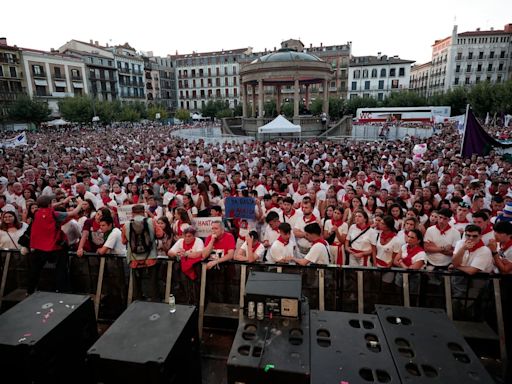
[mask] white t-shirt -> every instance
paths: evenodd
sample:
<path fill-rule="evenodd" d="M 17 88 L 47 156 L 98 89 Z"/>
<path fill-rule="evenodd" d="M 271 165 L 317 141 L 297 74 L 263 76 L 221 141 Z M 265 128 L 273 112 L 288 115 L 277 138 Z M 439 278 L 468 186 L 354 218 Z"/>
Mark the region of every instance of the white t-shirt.
<path fill-rule="evenodd" d="M 204 248 L 204 244 L 203 240 L 199 238 L 195 238 L 195 241 L 191 249 L 192 252 L 202 251 Z M 183 249 L 183 244 L 184 240 L 185 239 L 181 238 L 172 246 L 171 251 L 176 253 Z"/>
<path fill-rule="evenodd" d="M 340 235 L 346 235 L 348 232 L 348 224 L 345 222 L 343 222 L 341 226 L 339 226 L 337 230 Z M 323 230 L 330 232 L 333 226 L 332 224 L 332 220 L 330 219 L 326 221 Z M 339 242 L 338 241 L 337 237 L 334 241 L 337 242 Z"/>
<path fill-rule="evenodd" d="M 463 255 L 461 265 L 464 266 L 468 266 L 476 268 L 483 272 L 490 273 L 493 269 L 493 261 L 492 254 L 489 248 L 485 245 L 478 248 L 473 252 L 466 250 Z M 454 254 L 460 250 L 463 247 L 465 240 L 460 240 L 455 244 Z"/>
<path fill-rule="evenodd" d="M 350 241 L 357 238 L 357 241 L 352 242 L 351 247 L 355 250 L 366 252 L 371 251 L 373 245 L 375 245 L 376 234 L 374 228 L 369 228 L 363 235 L 359 236 L 362 230 L 358 228 L 356 224 L 350 226 L 346 239 Z M 351 255 L 349 261 L 349 265 L 358 266 L 368 266 L 371 260 L 370 256 L 357 258 Z"/>
<path fill-rule="evenodd" d="M 412 257 L 411 264 L 413 264 L 417 262 L 418 261 L 423 260 L 425 264 L 426 263 L 427 257 L 427 255 L 425 251 L 421 251 Z M 407 244 L 403 244 L 401 248 L 401 257 L 402 259 L 406 259 L 407 257 Z"/>
<path fill-rule="evenodd" d="M 285 246 L 281 241 L 276 241 L 272 243 L 267 256 L 267 261 L 270 263 L 280 262 L 283 258 L 293 256 L 293 245 L 291 241 Z"/>
<path fill-rule="evenodd" d="M 122 242 L 122 233 L 120 229 L 118 228 L 114 228 L 111 232 L 103 245 L 105 247 L 109 248 L 110 252 L 109 253 L 122 255 L 126 254 L 126 247 Z"/>
<path fill-rule="evenodd" d="M 305 257 L 305 259 L 310 261 L 311 263 L 320 264 L 329 264 L 330 256 L 328 246 L 322 243 L 314 243 Z"/>
<path fill-rule="evenodd" d="M 438 226 L 430 226 L 426 231 L 424 239 L 425 242 L 430 241 L 436 245 L 440 247 L 447 246 L 453 246 L 459 241 L 461 237 L 459 231 L 452 227 L 442 235 L 437 227 Z M 446 266 L 451 263 L 452 257 L 439 252 L 427 252 L 427 259 L 429 263 L 435 266 Z"/>
<path fill-rule="evenodd" d="M 382 245 L 380 239 L 381 234 L 379 233 L 376 240 L 376 258 L 389 266 L 393 259 L 393 254 L 397 254 L 400 250 L 401 246 L 400 241 L 396 235 L 386 244 Z M 380 265 L 377 263 L 376 267 L 384 267 L 384 265 Z"/>
<path fill-rule="evenodd" d="M 256 256 L 256 261 L 261 261 L 263 260 L 263 256 L 265 252 L 265 248 L 261 242 L 255 250 L 254 253 Z M 244 251 L 246 257 L 247 256 L 247 242 L 244 242 L 241 247 L 240 249 Z"/>

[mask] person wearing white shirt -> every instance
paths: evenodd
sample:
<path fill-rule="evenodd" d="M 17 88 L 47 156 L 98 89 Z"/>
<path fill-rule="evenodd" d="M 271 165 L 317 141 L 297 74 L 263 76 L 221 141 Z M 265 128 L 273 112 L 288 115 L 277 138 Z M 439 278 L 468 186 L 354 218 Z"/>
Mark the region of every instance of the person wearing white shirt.
<path fill-rule="evenodd" d="M 363 211 L 356 211 L 354 214 L 354 218 L 355 224 L 351 225 L 348 232 L 345 243 L 345 248 L 349 255 L 349 265 L 358 266 L 370 266 L 369 261 L 373 259 L 373 255 L 376 253 L 375 244 L 376 235 L 374 229 L 370 227 L 368 214 Z"/>
<path fill-rule="evenodd" d="M 279 263 L 281 262 L 286 263 L 293 258 L 294 252 L 293 245 L 291 241 L 290 242 L 292 228 L 289 223 L 281 223 L 278 228 L 279 230 L 279 236 L 276 241 L 272 243 L 267 256 L 267 263 Z"/>
<path fill-rule="evenodd" d="M 424 240 L 426 245 L 424 247 L 427 254 L 428 263 L 436 268 L 445 268 L 451 263 L 453 252 L 455 245 L 460 239 L 460 234 L 458 230 L 449 225 L 449 221 L 452 215 L 452 211 L 448 209 L 444 208 L 439 210 L 438 215 L 438 223 L 434 226 L 429 227 L 426 231 Z"/>
<path fill-rule="evenodd" d="M 126 254 L 126 246 L 122 242 L 122 233 L 120 229 L 113 226 L 113 219 L 110 217 L 102 217 L 100 221 L 100 229 L 106 237 L 106 239 L 101 248 L 97 250 L 98 254 L 103 255 L 107 253 L 122 255 Z"/>
<path fill-rule="evenodd" d="M 263 261 L 265 250 L 264 245 L 259 241 L 257 232 L 253 230 L 254 231 L 250 231 L 245 241 L 235 255 L 233 259 L 240 261 L 246 261 L 250 263 L 258 262 Z"/>
<path fill-rule="evenodd" d="M 297 258 L 295 257 L 290 260 L 300 265 L 305 266 L 311 263 L 318 264 L 322 264 L 326 265 L 329 264 L 330 256 L 329 246 L 327 242 L 322 238 L 322 230 L 320 226 L 317 222 L 307 224 L 304 228 L 305 235 L 308 240 L 312 245 L 308 252 L 304 258 Z"/>

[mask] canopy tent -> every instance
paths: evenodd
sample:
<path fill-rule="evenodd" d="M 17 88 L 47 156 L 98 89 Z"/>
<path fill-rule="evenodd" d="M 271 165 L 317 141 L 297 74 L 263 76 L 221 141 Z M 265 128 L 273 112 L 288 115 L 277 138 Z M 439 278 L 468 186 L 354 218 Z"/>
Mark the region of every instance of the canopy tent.
<path fill-rule="evenodd" d="M 293 124 L 280 114 L 273 120 L 265 125 L 258 128 L 258 133 L 301 133 L 301 126 Z"/>
<path fill-rule="evenodd" d="M 202 121 L 207 119 L 207 118 L 202 116 L 202 114 L 194 113 L 191 118 L 193 119 L 191 120 Z"/>
<path fill-rule="evenodd" d="M 57 119 L 50 121 L 46 123 L 49 126 L 60 126 L 69 124 L 70 123 L 61 118 L 60 118 L 58 119 Z"/>

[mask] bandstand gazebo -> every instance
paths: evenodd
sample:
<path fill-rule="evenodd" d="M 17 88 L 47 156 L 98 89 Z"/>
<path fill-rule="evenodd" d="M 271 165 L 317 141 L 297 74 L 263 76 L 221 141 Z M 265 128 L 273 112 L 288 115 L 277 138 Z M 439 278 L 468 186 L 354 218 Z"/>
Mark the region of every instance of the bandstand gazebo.
<path fill-rule="evenodd" d="M 257 128 L 272 120 L 272 116 L 264 116 L 265 89 L 273 87 L 272 97 L 276 99 L 277 112 L 279 113 L 283 96 L 293 99 L 294 107 L 293 123 L 302 126 L 304 132 L 311 134 L 318 134 L 323 130 L 320 118 L 299 116 L 299 102 L 302 97 L 306 106 L 309 110 L 310 98 L 310 87 L 315 84 L 321 84 L 323 88 L 323 112 L 329 113 L 328 93 L 330 82 L 333 76 L 333 72 L 330 65 L 314 55 L 289 49 L 282 49 L 260 57 L 250 63 L 243 66 L 240 71 L 242 94 L 242 106 L 243 110 L 242 129 L 249 134 L 256 134 Z M 252 108 L 249 108 L 249 96 L 252 97 Z M 290 86 L 293 92 L 289 92 Z"/>

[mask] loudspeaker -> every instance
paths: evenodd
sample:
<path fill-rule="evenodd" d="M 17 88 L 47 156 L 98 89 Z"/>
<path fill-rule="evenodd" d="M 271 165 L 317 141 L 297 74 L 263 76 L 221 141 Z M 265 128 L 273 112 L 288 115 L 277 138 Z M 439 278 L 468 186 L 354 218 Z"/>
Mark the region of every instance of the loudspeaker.
<path fill-rule="evenodd" d="M 5 378 L 10 377 L 13 383 L 67 383 L 71 382 L 82 383 L 87 382 L 86 351 L 94 342 L 97 338 L 97 329 L 93 303 L 89 296 L 44 292 L 36 292 L 0 316 L 0 371 Z"/>
<path fill-rule="evenodd" d="M 271 319 L 258 320 L 245 317 L 241 320 L 229 355 L 227 366 L 228 383 L 242 383 L 249 384 L 256 383 L 305 384 L 310 382 L 309 314 L 309 308 L 306 302 L 301 304 L 302 312 L 301 319 L 278 317 Z"/>
<path fill-rule="evenodd" d="M 391 355 L 378 318 L 372 315 L 362 315 L 354 313 L 347 313 L 315 310 L 310 312 L 311 378 L 311 384 L 345 383 L 360 383 L 364 382 L 387 383 L 400 383 L 399 376 L 393 363 Z"/>
<path fill-rule="evenodd" d="M 454 383 L 458 382 L 465 383 L 495 383 L 453 324 L 442 310 L 427 308 L 409 308 L 394 306 L 376 305 L 376 312 L 382 327 L 402 382 L 413 383 Z"/>
<path fill-rule="evenodd" d="M 197 325 L 197 313 L 194 306 L 177 305 L 174 313 L 169 313 L 169 305 L 161 303 L 134 301 L 87 352 L 89 365 L 95 381 L 103 383 L 201 383 L 201 369 Z"/>

